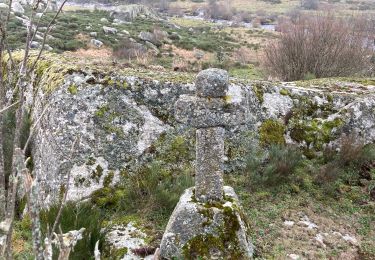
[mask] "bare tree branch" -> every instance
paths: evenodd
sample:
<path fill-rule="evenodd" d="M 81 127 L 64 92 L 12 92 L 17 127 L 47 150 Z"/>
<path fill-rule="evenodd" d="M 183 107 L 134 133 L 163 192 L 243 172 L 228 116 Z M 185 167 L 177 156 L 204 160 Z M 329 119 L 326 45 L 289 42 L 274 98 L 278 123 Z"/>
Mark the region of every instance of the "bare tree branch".
<path fill-rule="evenodd" d="M 19 105 L 19 101 L 16 101 L 16 102 L 0 110 L 0 114 L 4 113 L 4 112 L 13 107 L 17 105 L 18 103 Z"/>
<path fill-rule="evenodd" d="M 42 44 L 41 48 L 33 64 L 30 68 L 30 71 L 32 71 L 35 69 L 36 65 L 40 58 L 44 49 L 46 43 L 47 35 L 49 35 L 50 32 L 52 28 L 52 26 L 55 21 L 60 13 L 61 13 L 62 9 L 67 1 L 68 0 L 63 0 L 63 1 L 60 6 L 58 10 L 55 15 L 50 22 L 47 27 L 47 30 L 44 32 Z"/>
<path fill-rule="evenodd" d="M 66 202 L 68 192 L 70 183 L 71 173 L 70 169 L 69 169 L 67 178 L 65 191 L 62 199 L 60 205 L 59 210 L 52 228 L 50 233 L 49 236 L 50 241 L 52 238 L 52 236 L 60 220 L 61 214 L 64 206 Z M 70 157 L 72 157 L 76 148 L 75 148 L 78 143 L 80 138 L 78 136 L 73 143 L 70 152 Z"/>
<path fill-rule="evenodd" d="M 41 114 L 37 119 L 36 121 L 31 128 L 28 138 L 24 146 L 23 150 L 24 152 L 26 151 L 31 140 L 36 129 L 36 128 L 40 121 L 44 116 L 44 115 L 49 107 L 49 104 L 47 104 Z"/>

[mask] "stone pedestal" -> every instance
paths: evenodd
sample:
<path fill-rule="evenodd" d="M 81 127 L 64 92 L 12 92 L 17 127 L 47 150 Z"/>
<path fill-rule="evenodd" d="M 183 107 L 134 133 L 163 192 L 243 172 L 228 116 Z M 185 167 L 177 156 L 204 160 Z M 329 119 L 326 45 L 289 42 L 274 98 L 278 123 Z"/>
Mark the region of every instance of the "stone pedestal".
<path fill-rule="evenodd" d="M 223 199 L 221 202 L 209 203 L 197 202 L 194 195 L 195 189 L 191 188 L 185 191 L 175 209 L 169 221 L 161 243 L 160 252 L 161 259 L 242 259 L 240 260 L 252 259 L 254 248 L 248 236 L 248 226 L 243 218 L 244 214 L 234 191 L 231 187 L 225 186 Z"/>

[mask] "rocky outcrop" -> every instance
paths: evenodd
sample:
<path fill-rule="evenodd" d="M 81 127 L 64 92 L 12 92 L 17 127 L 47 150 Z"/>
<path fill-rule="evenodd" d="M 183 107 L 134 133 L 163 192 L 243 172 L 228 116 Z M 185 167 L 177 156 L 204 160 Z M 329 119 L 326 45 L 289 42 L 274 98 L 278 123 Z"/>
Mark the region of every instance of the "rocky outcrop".
<path fill-rule="evenodd" d="M 157 20 L 160 19 L 157 13 L 151 8 L 147 6 L 143 5 L 132 4 L 130 5 L 123 5 L 117 6 L 113 12 L 111 14 L 112 17 L 120 20 L 130 22 L 140 17 L 146 17 L 149 19 L 153 19 Z"/>
<path fill-rule="evenodd" d="M 34 142 L 33 156 L 35 170 L 42 185 L 41 199 L 47 202 L 53 201 L 64 187 L 68 172 L 71 172 L 69 199 L 79 199 L 88 196 L 95 190 L 117 181 L 123 170 L 138 164 L 147 156 L 152 154 L 152 145 L 164 133 L 175 131 L 186 131 L 189 127 L 183 123 L 177 123 L 174 116 L 174 103 L 181 96 L 195 93 L 195 86 L 191 83 L 195 75 L 133 71 L 123 71 L 115 67 L 109 68 L 82 68 L 68 62 L 61 61 L 61 65 L 42 62 L 38 69 L 40 90 L 37 99 L 38 104 L 49 104 L 40 124 Z M 227 94 L 223 99 L 224 103 L 243 104 L 246 109 L 245 126 L 226 126 L 226 151 L 227 155 L 226 170 L 230 171 L 241 164 L 241 154 L 244 150 L 245 136 L 256 136 L 260 143 L 266 145 L 271 141 L 278 143 L 292 143 L 302 147 L 306 156 L 313 156 L 328 146 L 336 147 L 342 134 L 355 134 L 366 143 L 375 142 L 375 87 L 370 85 L 337 82 L 333 85 L 325 85 L 319 82 L 299 83 L 243 82 L 232 78 Z M 78 137 L 79 145 L 73 158 L 69 157 L 71 146 Z M 33 119 L 38 118 L 44 109 L 33 110 Z"/>

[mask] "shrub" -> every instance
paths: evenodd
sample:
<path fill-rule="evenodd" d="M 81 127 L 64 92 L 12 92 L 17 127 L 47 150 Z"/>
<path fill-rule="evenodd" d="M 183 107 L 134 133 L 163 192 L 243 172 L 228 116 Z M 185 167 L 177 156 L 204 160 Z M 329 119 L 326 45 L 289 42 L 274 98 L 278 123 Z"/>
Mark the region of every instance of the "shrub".
<path fill-rule="evenodd" d="M 78 242 L 71 254 L 69 259 L 92 259 L 96 241 L 104 239 L 104 234 L 100 231 L 103 217 L 99 208 L 93 207 L 89 203 L 81 204 L 69 202 L 65 206 L 62 212 L 60 224 L 63 232 L 65 233 L 72 230 L 77 230 L 83 227 L 86 228 L 83 239 Z M 43 233 L 46 234 L 47 227 L 51 228 L 55 220 L 59 207 L 58 205 L 50 207 L 48 210 L 43 210 L 40 215 Z"/>
<path fill-rule="evenodd" d="M 285 130 L 285 126 L 280 122 L 276 120 L 269 119 L 262 123 L 262 124 L 259 130 L 260 136 L 260 141 L 263 146 L 268 146 L 274 144 L 281 145 L 285 143 L 284 134 Z"/>
<path fill-rule="evenodd" d="M 218 3 L 217 0 L 209 0 L 208 3 L 208 5 L 206 9 L 206 14 L 209 18 L 214 19 L 218 19 L 231 20 L 234 14 L 234 12 L 229 3 L 230 2 L 222 3 Z"/>
<path fill-rule="evenodd" d="M 302 176 L 296 176 L 299 174 L 298 169 L 302 166 L 304 161 L 302 153 L 298 147 L 281 145 L 270 145 L 268 152 L 265 152 L 260 149 L 252 149 L 247 157 L 247 167 L 246 167 L 250 180 L 250 185 L 255 187 L 259 186 L 266 187 L 272 186 L 273 187 L 280 186 L 283 184 L 288 184 L 292 186 L 299 186 L 303 184 L 303 178 L 298 178 Z"/>
<path fill-rule="evenodd" d="M 317 173 L 314 181 L 321 186 L 328 193 L 332 195 L 338 196 L 343 193 L 347 193 L 348 191 L 352 190 L 353 186 L 363 185 L 360 179 L 366 179 L 370 181 L 372 180 L 371 171 L 373 171 L 375 164 L 375 145 L 373 144 L 365 145 L 353 135 L 342 138 L 340 145 L 340 151 L 334 154 L 333 150 L 326 149 L 324 153 L 324 165 L 317 167 Z"/>
<path fill-rule="evenodd" d="M 319 6 L 319 0 L 303 0 L 302 3 L 302 7 L 308 10 L 317 10 Z"/>
<path fill-rule="evenodd" d="M 120 58 L 123 59 L 131 59 L 138 58 L 144 56 L 147 52 L 147 51 L 146 47 L 139 43 L 133 42 L 127 39 L 125 39 L 121 44 L 114 49 L 114 54 L 113 52 L 114 57 Z"/>
<path fill-rule="evenodd" d="M 311 78 L 311 74 L 318 78 L 324 77 L 345 76 L 361 73 L 369 66 L 369 57 L 372 52 L 371 46 L 373 37 L 373 33 L 370 31 L 366 20 L 337 18 L 329 14 L 312 17 L 298 16 L 294 21 L 287 21 L 280 25 L 281 33 L 279 39 L 271 42 L 265 50 L 265 64 L 270 73 L 275 75 L 284 80 L 300 80 L 306 77 Z"/>
<path fill-rule="evenodd" d="M 375 159 L 375 147 L 371 145 L 365 146 L 362 141 L 353 135 L 349 135 L 341 139 L 340 149 L 337 160 L 341 165 L 348 166 L 353 166 L 359 169 L 363 165 Z"/>

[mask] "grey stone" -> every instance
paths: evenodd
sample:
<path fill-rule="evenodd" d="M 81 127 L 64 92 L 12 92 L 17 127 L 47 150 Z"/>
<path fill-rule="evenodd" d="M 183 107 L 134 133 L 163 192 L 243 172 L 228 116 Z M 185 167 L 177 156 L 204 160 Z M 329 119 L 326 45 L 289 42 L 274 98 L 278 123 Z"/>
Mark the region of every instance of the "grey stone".
<path fill-rule="evenodd" d="M 224 139 L 225 129 L 220 127 L 216 127 L 212 128 L 208 128 L 198 129 L 196 132 L 196 162 L 195 185 L 195 196 L 197 200 L 201 202 L 220 201 L 223 199 L 223 178 L 224 148 Z"/>
<path fill-rule="evenodd" d="M 225 97 L 228 86 L 229 81 L 229 77 L 228 73 L 224 70 L 212 68 L 200 72 L 197 76 L 196 81 L 196 90 L 198 96 L 207 97 Z"/>
<path fill-rule="evenodd" d="M 228 187 L 224 189 L 223 184 L 224 162 L 224 145 L 225 129 L 217 126 L 225 126 L 231 120 L 233 111 L 229 110 L 227 114 L 223 113 L 226 107 L 224 97 L 228 89 L 228 75 L 226 71 L 211 69 L 199 73 L 196 82 L 196 97 L 186 96 L 180 98 L 176 103 L 176 118 L 198 127 L 196 131 L 196 158 L 195 187 L 187 190 L 176 207 L 170 219 L 161 243 L 160 252 L 161 257 L 167 259 L 184 258 L 188 259 L 200 257 L 212 259 L 230 259 L 234 258 L 245 259 L 251 259 L 253 254 L 253 247 L 247 235 L 247 227 L 244 222 L 239 201 L 232 188 Z M 240 112 L 238 118 L 234 116 L 235 120 L 231 122 L 239 124 L 245 120 Z M 214 94 L 214 87 L 218 88 Z M 208 125 L 215 126 L 201 128 Z"/>
<path fill-rule="evenodd" d="M 111 12 L 110 16 L 116 19 L 122 20 L 124 21 L 131 22 L 138 17 L 146 17 L 150 19 L 159 20 L 160 20 L 160 18 L 157 13 L 151 8 L 147 6 L 143 5 L 133 4 L 129 4 L 131 5 L 121 5 L 116 7 L 116 11 L 112 12 Z"/>
<path fill-rule="evenodd" d="M 178 121 L 197 128 L 221 126 L 233 126 L 241 124 L 245 122 L 246 116 L 245 108 L 242 104 L 230 103 L 221 98 L 213 98 L 209 100 L 205 98 L 186 95 L 182 95 L 176 103 L 175 108 L 175 116 L 177 121 Z"/>
<path fill-rule="evenodd" d="M 6 9 L 4 10 L 9 9 L 9 6 L 8 5 L 4 3 L 0 3 L 0 9 Z"/>
<path fill-rule="evenodd" d="M 97 37 L 97 32 L 91 32 L 88 34 L 92 37 Z"/>
<path fill-rule="evenodd" d="M 203 58 L 205 54 L 203 54 L 205 53 L 199 50 L 196 50 L 194 53 L 194 57 L 199 60 Z"/>
<path fill-rule="evenodd" d="M 17 2 L 13 2 L 12 7 L 12 11 L 16 12 L 17 13 L 24 14 L 25 11 L 21 4 Z"/>
<path fill-rule="evenodd" d="M 82 184 L 72 181 L 68 199 L 79 199 L 102 187 L 103 179 L 111 170 L 115 172 L 114 184 L 119 172 L 130 165 L 137 167 L 142 164 L 142 160 L 133 161 L 135 157 L 146 158 L 151 154 L 147 151 L 163 132 L 181 134 L 190 129 L 187 124 L 195 125 L 192 121 L 186 121 L 181 124 L 177 122 L 175 103 L 179 98 L 183 99 L 195 93 L 195 84 L 189 83 L 169 82 L 170 78 L 177 78 L 179 74 L 169 78 L 167 81 L 143 76 L 137 71 L 127 74 L 114 68 L 111 76 L 99 67 L 88 66 L 71 74 L 63 72 L 55 74 L 64 79 L 59 83 L 50 80 L 54 74 L 49 69 L 45 73 L 46 77 L 37 82 L 39 94 L 36 98 L 40 104 L 51 103 L 36 132 L 34 143 L 35 172 L 39 172 L 38 177 L 41 181 L 41 198 L 51 202 L 58 197 L 60 187 L 64 183 L 67 172 L 64 167 L 66 160 L 65 152 L 70 150 L 74 137 L 79 133 L 81 142 L 72 176 L 72 180 L 87 180 Z M 232 106 L 236 107 L 224 114 L 228 119 L 240 110 L 246 111 L 245 125 L 236 126 L 237 122 L 224 121 L 226 142 L 234 149 L 241 148 L 244 142 L 243 133 L 257 133 L 257 127 L 268 119 L 284 120 L 284 112 L 289 109 L 289 105 L 282 109 L 275 110 L 280 100 L 292 98 L 292 109 L 298 109 L 299 104 L 305 100 L 313 100 L 319 97 L 325 100 L 322 106 L 315 109 L 311 118 L 303 119 L 302 123 L 331 122 L 336 118 L 342 119 L 342 124 L 329 131 L 331 138 L 327 143 L 336 149 L 340 143 L 339 138 L 342 133 L 357 133 L 359 138 L 366 144 L 375 142 L 375 86 L 352 85 L 333 90 L 325 86 L 297 86 L 293 83 L 249 82 L 244 83 L 234 79 L 234 83 L 230 84 L 227 91 L 223 111 Z M 244 158 L 240 157 L 230 157 L 223 167 L 230 172 L 245 166 Z M 303 140 L 299 141 L 291 139 L 292 122 L 288 123 L 285 135 L 286 142 L 306 148 L 308 144 Z M 99 165 L 104 169 L 102 177 L 97 184 L 90 176 L 91 172 Z M 33 110 L 32 120 L 39 118 L 43 111 L 41 104 L 39 109 Z M 77 86 L 78 92 L 74 95 L 66 91 L 70 85 Z M 54 59 L 53 63 L 56 68 L 67 66 L 67 61 L 62 60 L 61 64 Z M 92 166 L 86 164 L 90 156 L 97 162 Z M 103 117 L 97 116 L 103 108 L 109 109 Z M 117 117 L 110 119 L 105 115 L 113 113 Z M 210 98 L 211 102 L 221 102 L 219 98 Z M 320 136 L 320 132 L 315 130 L 310 134 Z M 281 94 L 281 90 L 288 90 L 289 95 Z M 54 86 L 50 92 L 43 92 L 52 85 Z M 218 126 L 206 124 L 197 127 Z M 204 116 L 202 111 L 202 121 L 208 120 Z M 102 73 L 93 74 L 95 70 Z M 106 80 L 100 75 L 106 75 Z M 265 101 L 271 105 L 265 106 Z M 342 82 L 336 84 L 341 87 Z M 70 65 L 74 63 L 69 59 Z M 90 80 L 86 82 L 88 75 Z M 189 138 L 195 138 L 189 134 Z M 192 96 L 189 100 L 196 98 Z M 326 106 L 327 101 L 330 106 Z M 110 124 L 110 129 L 106 128 Z"/>
<path fill-rule="evenodd" d="M 44 45 L 44 49 L 48 51 L 52 51 L 53 49 L 50 45 L 46 44 Z"/>
<path fill-rule="evenodd" d="M 103 42 L 100 41 L 95 39 L 91 39 L 90 43 L 96 47 L 99 48 L 103 46 Z"/>
<path fill-rule="evenodd" d="M 105 230 L 104 248 L 108 248 L 109 254 L 111 256 L 117 255 L 119 259 L 137 260 L 144 259 L 152 259 L 152 256 L 141 257 L 133 253 L 133 250 L 148 246 L 145 241 L 147 237 L 146 233 L 133 222 L 130 222 L 125 225 L 117 225 L 110 227 Z M 118 255 L 120 251 L 127 252 L 122 255 Z"/>
<path fill-rule="evenodd" d="M 146 41 L 150 42 L 155 45 L 157 46 L 161 46 L 162 44 L 162 42 L 157 39 L 156 38 L 154 34 L 150 32 L 141 31 L 138 36 L 138 38 L 142 40 L 142 41 Z"/>
<path fill-rule="evenodd" d="M 158 46 L 156 46 L 150 42 L 146 41 L 145 44 L 147 47 L 147 48 L 152 50 L 156 55 L 160 52 L 158 48 L 156 47 Z"/>
<path fill-rule="evenodd" d="M 160 256 L 164 259 L 195 259 L 198 257 L 205 259 L 251 259 L 253 254 L 254 248 L 248 235 L 248 227 L 244 219 L 242 218 L 243 214 L 238 198 L 231 187 L 224 187 L 225 198 L 222 202 L 215 204 L 200 203 L 194 200 L 194 187 L 185 191 L 171 216 L 161 242 L 160 251 Z"/>
<path fill-rule="evenodd" d="M 117 34 L 117 29 L 112 27 L 103 26 L 103 28 L 102 26 L 104 32 L 107 34 Z"/>
<path fill-rule="evenodd" d="M 181 39 L 181 36 L 176 32 L 172 32 L 170 36 L 168 37 L 173 40 L 177 40 Z"/>
<path fill-rule="evenodd" d="M 30 48 L 36 49 L 40 47 L 40 43 L 35 41 L 32 41 L 30 44 Z"/>
<path fill-rule="evenodd" d="M 35 33 L 35 39 L 38 40 L 42 41 L 44 38 L 41 34 L 37 33 L 36 35 Z"/>
<path fill-rule="evenodd" d="M 104 23 L 108 23 L 109 22 L 107 18 L 102 18 L 101 17 L 100 22 Z"/>

